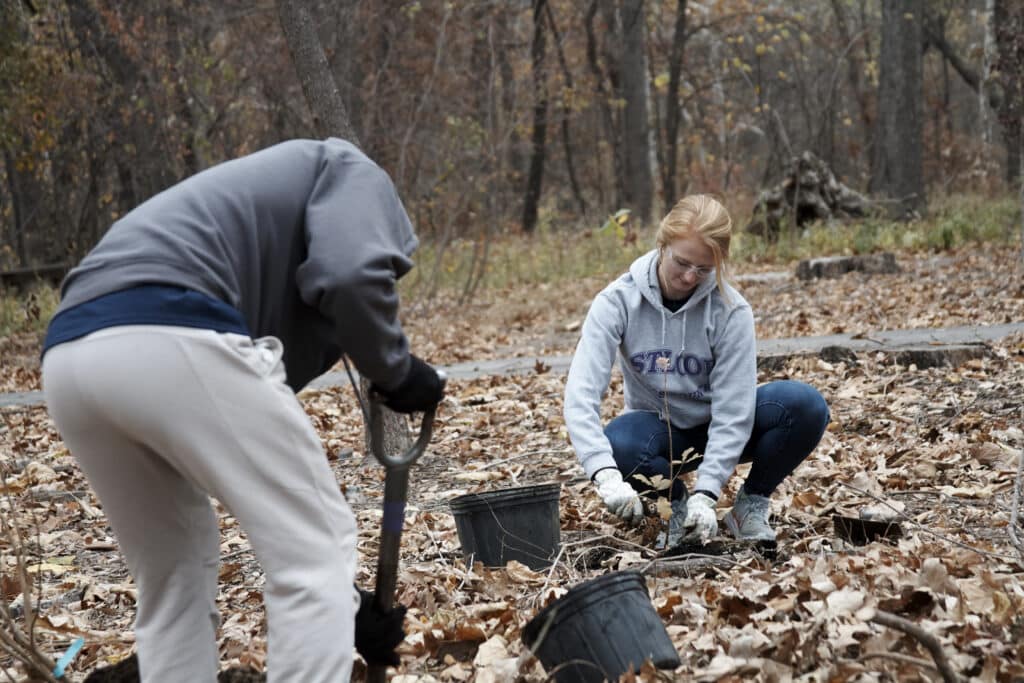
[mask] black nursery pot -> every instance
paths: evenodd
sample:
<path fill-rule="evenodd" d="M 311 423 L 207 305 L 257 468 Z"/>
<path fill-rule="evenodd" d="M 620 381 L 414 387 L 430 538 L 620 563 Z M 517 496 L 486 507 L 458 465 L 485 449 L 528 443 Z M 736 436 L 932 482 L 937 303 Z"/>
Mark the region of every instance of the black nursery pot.
<path fill-rule="evenodd" d="M 462 495 L 453 499 L 448 503 L 455 519 L 458 535 L 466 561 L 480 561 L 486 566 L 501 567 L 513 559 L 536 571 L 552 565 L 560 546 L 559 500 L 560 484 L 546 484 Z"/>
<path fill-rule="evenodd" d="M 650 599 L 643 576 L 639 572 L 625 571 L 605 575 L 578 585 L 540 611 L 523 629 L 522 641 L 533 651 L 549 674 L 559 683 L 599 683 L 605 680 L 617 681 L 623 673 L 638 669 L 649 658 L 657 668 L 674 669 L 680 665 L 680 659 Z"/>

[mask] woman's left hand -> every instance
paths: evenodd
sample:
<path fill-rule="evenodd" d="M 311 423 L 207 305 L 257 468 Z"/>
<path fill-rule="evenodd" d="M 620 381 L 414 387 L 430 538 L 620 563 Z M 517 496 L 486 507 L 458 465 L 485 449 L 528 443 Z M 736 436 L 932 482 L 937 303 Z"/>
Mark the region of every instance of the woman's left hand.
<path fill-rule="evenodd" d="M 704 493 L 698 492 L 688 497 L 686 505 L 686 514 L 683 525 L 684 529 L 683 542 L 705 544 L 712 538 L 717 535 L 718 525 L 715 509 L 716 501 Z"/>

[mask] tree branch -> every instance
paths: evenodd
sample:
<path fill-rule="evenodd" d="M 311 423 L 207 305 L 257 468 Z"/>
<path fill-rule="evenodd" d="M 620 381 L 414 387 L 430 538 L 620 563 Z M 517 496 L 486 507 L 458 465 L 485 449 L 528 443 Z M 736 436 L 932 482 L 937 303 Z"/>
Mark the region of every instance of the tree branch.
<path fill-rule="evenodd" d="M 946 683 L 965 683 L 966 679 L 962 677 L 953 670 L 938 638 L 918 625 L 899 616 L 877 609 L 870 621 L 900 631 L 918 640 L 930 653 L 935 663 L 936 667 Z"/>
<path fill-rule="evenodd" d="M 0 470 L 0 491 L 7 505 L 5 509 L 0 509 L 0 529 L 6 537 L 14 555 L 14 565 L 12 569 L 16 574 L 22 597 L 22 619 L 24 623 L 19 625 L 6 597 L 0 592 L 0 650 L 21 663 L 38 680 L 53 683 L 57 680 L 53 674 L 54 661 L 38 649 L 35 636 L 35 625 L 38 615 L 34 592 L 40 589 L 38 582 L 33 580 L 28 570 L 28 561 L 25 536 L 18 515 L 19 508 L 6 481 L 6 467 Z M 9 430 L 12 426 L 4 415 L 4 422 Z"/>
<path fill-rule="evenodd" d="M 1017 472 L 1016 476 L 1011 505 L 1011 516 L 1008 529 L 1009 537 L 1011 542 L 1024 562 L 1024 544 L 1017 534 L 1017 528 L 1020 509 L 1021 499 L 1022 482 L 1024 482 L 1024 449 L 1019 455 Z"/>

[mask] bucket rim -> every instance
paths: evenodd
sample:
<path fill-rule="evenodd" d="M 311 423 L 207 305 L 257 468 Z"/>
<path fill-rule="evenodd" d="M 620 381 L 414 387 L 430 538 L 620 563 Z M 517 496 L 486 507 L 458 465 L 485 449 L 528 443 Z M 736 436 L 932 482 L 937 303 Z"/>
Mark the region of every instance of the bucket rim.
<path fill-rule="evenodd" d="M 532 647 L 540 629 L 549 619 L 553 627 L 580 611 L 585 605 L 576 604 L 596 592 L 602 592 L 602 598 L 640 587 L 649 600 L 646 582 L 642 574 L 634 570 L 622 570 L 601 575 L 571 588 L 567 593 L 543 608 L 522 628 L 521 639 L 528 647 Z M 612 588 L 618 590 L 611 592 Z"/>
<path fill-rule="evenodd" d="M 557 482 L 484 491 L 462 494 L 449 500 L 448 504 L 453 512 L 469 511 L 477 507 L 487 508 L 521 502 L 521 499 L 529 497 L 537 497 L 537 503 L 560 498 L 562 484 Z"/>

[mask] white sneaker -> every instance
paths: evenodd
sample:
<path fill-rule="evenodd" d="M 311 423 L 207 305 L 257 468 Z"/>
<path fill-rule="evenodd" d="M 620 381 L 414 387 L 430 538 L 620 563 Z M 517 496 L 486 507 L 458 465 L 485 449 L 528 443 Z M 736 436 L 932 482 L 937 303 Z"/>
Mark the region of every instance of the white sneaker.
<path fill-rule="evenodd" d="M 764 496 L 748 494 L 741 488 L 732 508 L 725 518 L 725 522 L 732 535 L 739 540 L 762 541 L 776 541 L 776 533 L 769 524 L 770 510 L 770 499 Z"/>

